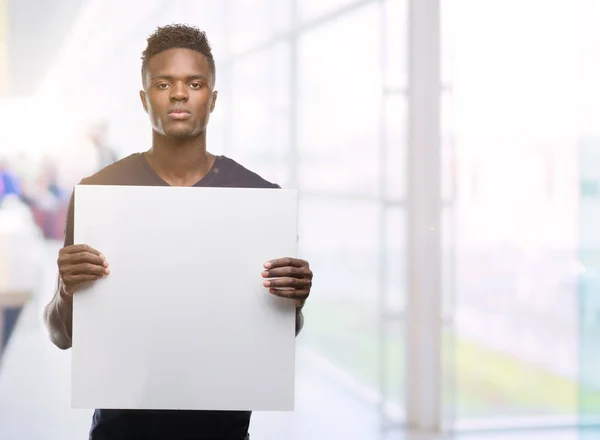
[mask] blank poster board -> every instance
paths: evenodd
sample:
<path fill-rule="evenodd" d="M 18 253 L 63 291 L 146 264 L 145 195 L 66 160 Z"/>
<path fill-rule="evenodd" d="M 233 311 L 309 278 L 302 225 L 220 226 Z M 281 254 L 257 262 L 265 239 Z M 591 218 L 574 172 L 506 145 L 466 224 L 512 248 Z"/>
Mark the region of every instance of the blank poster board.
<path fill-rule="evenodd" d="M 282 411 L 294 409 L 295 301 L 273 296 L 263 285 L 263 263 L 274 258 L 297 256 L 297 194 L 296 190 L 174 187 L 109 186 L 78 185 L 75 189 L 74 244 L 87 244 L 105 255 L 112 271 L 107 277 L 84 286 L 75 294 L 73 308 L 72 383 L 72 407 L 77 408 L 163 409 Z"/>

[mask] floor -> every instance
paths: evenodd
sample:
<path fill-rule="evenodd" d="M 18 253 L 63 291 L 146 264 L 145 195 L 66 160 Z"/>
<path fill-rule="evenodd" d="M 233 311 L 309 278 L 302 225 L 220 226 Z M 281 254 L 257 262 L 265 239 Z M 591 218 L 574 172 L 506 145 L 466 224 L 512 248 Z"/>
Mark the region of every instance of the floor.
<path fill-rule="evenodd" d="M 49 341 L 41 320 L 41 309 L 52 293 L 54 283 L 56 254 L 59 244 L 49 243 L 46 247 L 44 276 L 36 300 L 28 305 L 24 311 L 2 361 L 0 372 L 0 440 L 74 440 L 87 438 L 91 412 L 86 410 L 74 410 L 70 408 L 69 396 L 70 382 L 70 352 L 57 350 Z M 583 440 L 600 439 L 600 432 L 581 432 L 562 430 L 463 434 L 459 435 L 433 436 L 411 434 L 399 431 L 382 435 L 379 428 L 379 418 L 374 407 L 347 393 L 321 369 L 316 368 L 309 357 L 299 350 L 298 357 L 297 386 L 297 407 L 293 413 L 254 413 L 250 431 L 253 440 L 338 440 L 439 440 L 443 438 L 482 440 Z"/>

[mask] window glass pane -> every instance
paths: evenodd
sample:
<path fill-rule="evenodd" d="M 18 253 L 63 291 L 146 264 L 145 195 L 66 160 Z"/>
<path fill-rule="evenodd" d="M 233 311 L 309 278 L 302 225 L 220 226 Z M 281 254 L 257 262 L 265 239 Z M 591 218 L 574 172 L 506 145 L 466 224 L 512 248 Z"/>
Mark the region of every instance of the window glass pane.
<path fill-rule="evenodd" d="M 456 341 L 458 376 L 458 413 L 460 418 L 571 415 L 576 413 L 577 320 L 575 280 L 573 271 L 576 264 L 575 225 L 576 213 L 573 209 L 575 182 L 564 181 L 574 163 L 575 145 L 563 144 L 562 171 L 553 175 L 551 183 L 560 188 L 549 197 L 547 165 L 551 151 L 544 151 L 545 157 L 524 148 L 507 151 L 505 144 L 519 145 L 519 140 L 512 138 L 496 143 L 489 142 L 471 163 L 461 168 L 466 177 L 477 176 L 475 196 L 466 193 L 464 200 L 459 195 L 456 231 Z M 482 142 L 474 142 L 472 148 L 482 149 Z M 460 146 L 466 148 L 464 139 Z"/>
<path fill-rule="evenodd" d="M 214 154 L 223 154 L 227 151 L 225 150 L 226 136 L 225 115 L 223 114 L 227 111 L 219 104 L 223 104 L 218 102 L 210 118 L 209 126 L 207 129 L 207 149 Z"/>
<path fill-rule="evenodd" d="M 453 96 L 451 91 L 445 91 L 441 97 L 441 134 L 442 138 L 441 153 L 441 188 L 443 200 L 447 202 L 452 202 L 456 190 L 455 185 L 456 173 L 455 142 L 456 144 L 455 133 L 455 123 L 453 119 L 455 113 L 453 110 Z"/>
<path fill-rule="evenodd" d="M 578 265 L 578 221 L 579 159 L 577 91 L 578 47 L 577 3 L 569 0 L 542 2 L 461 0 L 452 3 L 456 55 L 452 70 L 452 95 L 443 96 L 442 125 L 446 144 L 453 136 L 456 165 L 454 255 L 455 313 L 453 337 L 456 366 L 456 395 L 458 426 L 485 419 L 498 426 L 523 424 L 525 418 L 534 418 L 540 424 L 577 415 L 580 380 L 578 369 Z M 531 22 L 536 22 L 536 33 L 531 33 Z"/>
<path fill-rule="evenodd" d="M 273 35 L 284 31 L 288 29 L 290 25 L 291 12 L 290 10 L 291 0 L 230 0 L 227 10 L 227 16 L 229 19 L 228 28 L 229 32 L 227 36 L 229 40 L 230 51 L 234 54 L 266 41 Z"/>
<path fill-rule="evenodd" d="M 210 42 L 217 67 L 217 77 L 219 77 L 219 64 L 225 60 L 228 55 L 228 42 L 229 38 L 228 25 L 229 16 L 227 12 L 227 2 L 222 0 L 185 0 L 187 1 L 170 2 L 174 4 L 179 4 L 180 13 L 172 20 L 162 22 L 165 23 L 188 23 L 196 26 L 205 32 Z"/>
<path fill-rule="evenodd" d="M 299 42 L 299 84 L 298 89 L 299 121 L 298 138 L 300 161 L 298 173 L 299 185 L 304 189 L 342 193 L 377 194 L 380 173 L 378 155 L 381 88 L 381 74 L 379 66 L 378 4 L 370 4 L 325 26 L 311 31 L 301 36 Z"/>
<path fill-rule="evenodd" d="M 231 107 L 224 110 L 231 114 L 231 126 L 228 135 L 231 140 L 231 154 L 246 166 L 269 180 L 274 180 L 282 186 L 286 186 L 289 174 L 289 166 L 286 162 L 289 146 L 290 95 L 289 84 L 289 46 L 283 42 L 256 54 L 243 58 L 233 65 L 230 89 L 224 91 L 225 102 Z"/>
<path fill-rule="evenodd" d="M 375 391 L 378 387 L 377 351 L 378 343 L 378 311 L 377 304 L 380 251 L 379 246 L 380 220 L 378 203 L 341 200 L 329 197 L 317 198 L 302 197 L 299 204 L 299 254 L 310 262 L 315 275 L 311 301 L 307 305 L 306 313 L 311 322 L 303 332 L 302 342 L 364 385 Z"/>
<path fill-rule="evenodd" d="M 325 14 L 333 12 L 355 2 L 352 0 L 330 0 L 326 1 L 320 0 L 298 0 L 297 5 L 297 10 L 300 20 L 309 20 L 321 17 Z"/>
<path fill-rule="evenodd" d="M 385 262 L 385 272 L 386 276 L 384 282 L 385 293 L 384 302 L 386 310 L 393 313 L 399 313 L 404 311 L 406 301 L 407 287 L 407 251 L 406 228 L 406 213 L 404 208 L 387 208 L 385 215 L 385 226 L 386 230 L 384 254 Z"/>
<path fill-rule="evenodd" d="M 383 412 L 382 416 L 393 423 L 402 423 L 405 419 L 405 406 L 406 386 L 405 382 L 406 374 L 406 332 L 405 321 L 401 316 L 381 323 L 381 327 L 385 329 L 385 334 L 381 336 L 379 343 L 379 349 L 383 351 L 381 357 L 383 363 L 381 370 L 382 377 L 381 382 L 383 386 L 382 391 L 382 395 L 384 399 Z"/>
<path fill-rule="evenodd" d="M 595 0 L 579 0 L 580 8 L 579 44 L 580 64 L 578 81 L 580 93 L 579 100 L 580 115 L 579 124 L 580 128 L 585 135 L 600 136 L 600 103 L 600 87 L 597 87 L 597 82 L 600 75 L 600 58 L 598 54 L 600 50 L 600 34 L 597 24 L 597 19 L 600 15 L 600 3 Z"/>
<path fill-rule="evenodd" d="M 600 357 L 598 347 L 600 339 L 600 297 L 597 292 L 600 287 L 600 237 L 598 225 L 600 221 L 600 206 L 598 198 L 600 186 L 600 127 L 598 123 L 600 112 L 600 90 L 597 86 L 597 79 L 600 72 L 600 60 L 598 56 L 600 48 L 600 34 L 596 19 L 600 14 L 600 3 L 593 0 L 580 0 L 579 45 L 580 60 L 579 81 L 580 128 L 583 135 L 579 143 L 580 161 L 579 239 L 580 257 L 579 307 L 580 314 L 579 331 L 579 397 L 578 401 L 579 415 L 584 423 L 597 421 L 600 415 Z M 598 433 L 581 433 L 581 440 L 593 440 Z"/>
<path fill-rule="evenodd" d="M 408 18 L 408 0 L 385 0 L 383 3 L 383 25 L 384 45 L 385 49 L 384 54 L 384 69 L 385 87 L 398 90 L 405 90 L 407 86 L 407 77 L 408 73 L 407 68 Z"/>
<path fill-rule="evenodd" d="M 456 45 L 455 40 L 455 22 L 456 2 L 453 0 L 440 0 L 441 16 L 441 67 L 442 85 L 447 86 L 453 84 L 453 63 L 456 55 L 455 52 Z"/>
<path fill-rule="evenodd" d="M 402 94 L 391 94 L 386 96 L 384 109 L 385 133 L 384 139 L 386 152 L 385 164 L 386 180 L 386 194 L 388 198 L 395 200 L 403 200 L 406 196 L 407 174 L 407 122 L 406 97 Z"/>
<path fill-rule="evenodd" d="M 446 318 L 451 317 L 455 307 L 456 284 L 455 280 L 456 274 L 456 251 L 455 247 L 456 233 L 456 210 L 454 206 L 450 205 L 442 208 L 442 229 L 441 233 L 442 247 L 442 319 L 446 320 Z"/>
<path fill-rule="evenodd" d="M 368 403 L 377 403 L 369 397 L 382 391 L 387 400 L 386 405 L 392 417 L 399 418 L 404 407 L 403 392 L 404 388 L 403 377 L 404 335 L 402 320 L 391 316 L 386 324 L 379 310 L 380 295 L 385 295 L 383 299 L 387 313 L 396 314 L 404 309 L 406 289 L 405 211 L 400 208 L 394 208 L 385 213 L 385 224 L 380 223 L 382 213 L 379 203 L 342 200 L 330 197 L 316 198 L 303 197 L 299 204 L 300 255 L 309 260 L 316 275 L 313 290 L 314 297 L 305 309 L 310 322 L 303 333 L 302 343 L 351 376 Z M 381 264 L 385 264 L 385 277 L 381 286 L 380 281 Z M 382 226 L 386 227 L 383 248 L 380 235 Z M 380 350 L 384 350 L 384 365 L 380 365 Z"/>
<path fill-rule="evenodd" d="M 577 12 L 577 3 L 570 0 L 558 0 L 551 2 L 541 2 L 510 0 L 500 2 L 472 0 L 454 1 L 455 39 L 456 56 L 453 62 L 453 86 L 455 90 L 456 123 L 460 131 L 485 134 L 515 133 L 524 138 L 534 133 L 544 133 L 559 136 L 567 135 L 577 129 L 579 71 L 578 67 Z M 531 25 L 536 22 L 536 32 L 531 32 Z"/>
<path fill-rule="evenodd" d="M 385 399 L 385 409 L 386 417 L 396 421 L 402 420 L 405 406 L 405 321 L 404 315 L 408 287 L 407 282 L 407 251 L 406 228 L 406 212 L 404 208 L 388 208 L 385 213 L 385 228 L 386 234 L 384 238 L 385 245 L 382 253 L 385 275 L 382 288 L 384 313 L 385 317 L 381 317 L 380 327 L 384 332 L 379 347 L 382 351 L 382 393 Z"/>
<path fill-rule="evenodd" d="M 442 330 L 442 346 L 441 350 L 442 362 L 442 417 L 444 426 L 451 426 L 455 421 L 458 403 L 458 396 L 456 388 L 457 376 L 457 360 L 455 323 L 456 317 L 455 305 L 456 297 L 456 250 L 455 246 L 456 234 L 456 215 L 454 205 L 449 205 L 442 208 L 442 301 L 441 308 Z"/>
<path fill-rule="evenodd" d="M 598 197 L 600 193 L 600 128 L 598 124 L 598 115 L 600 115 L 600 92 L 597 86 L 597 79 L 600 72 L 600 62 L 597 55 L 600 48 L 600 35 L 597 24 L 597 18 L 600 13 L 600 4 L 593 0 L 581 0 L 580 5 L 579 39 L 580 65 L 580 125 L 583 136 L 579 143 L 580 167 L 579 233 L 580 263 L 579 292 L 579 309 L 580 313 L 579 332 L 579 415 L 584 423 L 597 421 L 600 415 L 600 359 L 598 347 L 600 336 L 600 297 L 597 293 L 600 286 L 600 237 L 598 225 L 600 221 L 600 206 Z M 593 440 L 597 434 L 590 432 L 581 435 L 581 440 Z"/>

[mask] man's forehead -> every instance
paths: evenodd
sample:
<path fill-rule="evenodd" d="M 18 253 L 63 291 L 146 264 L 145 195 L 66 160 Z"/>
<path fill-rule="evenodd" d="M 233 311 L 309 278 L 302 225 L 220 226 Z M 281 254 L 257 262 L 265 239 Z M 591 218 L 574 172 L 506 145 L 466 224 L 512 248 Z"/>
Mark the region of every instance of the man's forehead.
<path fill-rule="evenodd" d="M 168 77 L 174 79 L 205 78 L 208 82 L 213 78 L 211 66 L 206 56 L 198 52 L 187 49 L 170 49 L 152 57 L 147 64 L 144 74 L 144 80 L 149 81 L 157 77 Z"/>
<path fill-rule="evenodd" d="M 190 49 L 180 48 L 173 48 L 155 55 L 148 61 L 148 70 L 155 71 L 175 68 L 179 69 L 182 68 L 203 70 L 210 69 L 210 65 L 206 56 L 199 52 Z"/>

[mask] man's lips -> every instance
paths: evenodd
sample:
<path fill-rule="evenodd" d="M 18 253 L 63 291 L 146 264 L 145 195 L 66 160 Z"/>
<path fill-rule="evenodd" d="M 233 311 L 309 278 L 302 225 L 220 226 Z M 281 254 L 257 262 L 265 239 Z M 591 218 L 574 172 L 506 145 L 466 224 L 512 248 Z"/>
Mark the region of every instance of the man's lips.
<path fill-rule="evenodd" d="M 181 109 L 173 109 L 168 112 L 168 115 L 173 119 L 177 119 L 177 120 L 190 118 L 191 114 L 189 111 Z"/>

